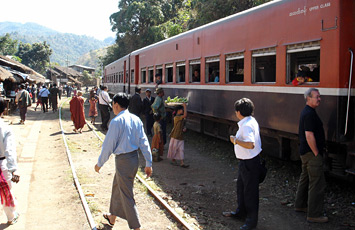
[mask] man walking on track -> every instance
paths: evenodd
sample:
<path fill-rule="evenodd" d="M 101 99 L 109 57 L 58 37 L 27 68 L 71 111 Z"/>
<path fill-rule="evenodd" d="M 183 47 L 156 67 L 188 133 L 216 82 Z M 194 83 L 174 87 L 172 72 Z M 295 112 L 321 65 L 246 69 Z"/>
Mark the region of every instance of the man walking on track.
<path fill-rule="evenodd" d="M 97 163 L 95 166 L 95 171 L 99 173 L 101 168 L 109 158 L 111 154 L 115 154 L 115 159 L 116 171 L 113 182 L 109 213 L 103 215 L 108 222 L 110 226 L 114 225 L 117 216 L 127 220 L 130 229 L 139 230 L 141 226 L 139 220 L 133 192 L 133 184 L 138 168 L 138 148 L 140 149 L 146 161 L 145 173 L 149 178 L 152 173 L 152 156 L 148 140 L 144 130 L 142 121 L 136 116 L 130 113 L 127 109 L 129 105 L 129 96 L 124 93 L 118 93 L 113 98 L 113 111 L 116 116 L 110 123 L 106 137 L 102 146 L 102 150 Z"/>
<path fill-rule="evenodd" d="M 101 91 L 99 95 L 99 108 L 101 112 L 101 116 L 102 122 L 101 127 L 103 131 L 107 131 L 108 129 L 108 123 L 110 119 L 110 104 L 112 100 L 111 99 L 109 96 L 108 92 L 107 94 L 108 88 L 105 86 L 103 86 Z"/>
<path fill-rule="evenodd" d="M 321 98 L 318 89 L 310 88 L 305 93 L 306 106 L 301 113 L 299 125 L 299 133 L 300 145 L 299 149 L 302 163 L 302 171 L 300 177 L 296 196 L 295 207 L 295 211 L 300 212 L 307 212 L 307 221 L 310 222 L 323 223 L 328 222 L 328 217 L 323 215 L 324 197 L 324 193 L 326 185 L 323 169 L 323 150 L 325 146 L 325 135 L 322 122 L 317 114 L 315 109 L 320 105 Z"/>

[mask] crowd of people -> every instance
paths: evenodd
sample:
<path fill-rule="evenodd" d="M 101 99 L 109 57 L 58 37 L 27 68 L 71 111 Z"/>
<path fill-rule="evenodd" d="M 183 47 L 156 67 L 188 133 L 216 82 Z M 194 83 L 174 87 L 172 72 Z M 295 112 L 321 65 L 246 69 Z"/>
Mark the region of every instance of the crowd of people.
<path fill-rule="evenodd" d="M 122 173 L 119 166 L 123 166 L 128 155 L 136 155 L 136 150 L 141 149 L 146 160 L 146 169 L 149 169 L 147 175 L 150 176 L 152 172 L 152 161 L 162 161 L 164 154 L 164 146 L 167 142 L 166 135 L 166 110 L 164 102 L 164 90 L 160 87 L 154 92 L 158 95 L 153 99 L 150 88 L 145 91 L 146 97 L 142 100 L 140 96 L 142 90 L 137 86 L 134 95 L 128 100 L 128 95 L 122 94 L 115 95 L 113 103 L 115 118 L 115 122 L 110 124 L 107 137 L 104 143 L 101 154 L 95 168 L 97 173 L 111 154 L 116 154 L 116 170 L 111 199 L 110 212 L 103 215 L 110 225 L 114 224 L 117 216 L 127 220 L 130 228 L 140 229 L 140 227 L 132 190 L 133 181 L 128 182 L 126 178 L 132 178 L 136 171 L 126 175 Z M 254 111 L 254 104 L 249 98 L 243 98 L 236 101 L 234 106 L 239 128 L 236 134 L 230 136 L 230 141 L 234 146 L 235 155 L 238 160 L 237 199 L 237 208 L 233 211 L 222 212 L 223 216 L 244 220 L 245 224 L 239 229 L 244 230 L 254 229 L 258 224 L 259 201 L 259 185 L 265 177 L 266 170 L 261 161 L 260 154 L 262 150 L 259 126 L 253 115 Z M 325 142 L 323 125 L 315 110 L 320 104 L 320 95 L 318 90 L 310 87 L 304 95 L 306 105 L 301 114 L 299 126 L 300 152 L 302 163 L 302 170 L 297 191 L 295 206 L 295 212 L 307 212 L 307 222 L 324 223 L 328 221 L 327 217 L 323 215 L 323 204 L 325 185 L 323 170 L 322 152 Z M 185 103 L 175 107 L 172 130 L 170 134 L 170 140 L 167 158 L 171 160 L 171 164 L 185 168 L 190 167 L 184 161 L 184 141 L 183 134 L 186 130 L 184 122 L 187 116 L 186 104 Z M 142 134 L 143 124 L 140 119 L 142 114 L 145 118 L 145 132 L 149 136 L 153 136 L 150 150 L 147 136 Z M 130 130 L 122 140 L 113 140 L 113 136 L 122 136 L 126 130 Z M 130 196 L 123 198 L 120 194 L 127 189 Z M 132 170 L 136 168 L 136 162 L 133 166 L 125 165 Z M 117 198 L 122 208 L 116 207 Z M 137 129 L 138 134 L 131 133 L 133 129 Z M 142 140 L 136 144 L 132 142 Z M 122 103 L 123 98 L 126 103 Z"/>
<path fill-rule="evenodd" d="M 101 130 L 107 132 L 100 155 L 94 169 L 98 173 L 111 154 L 115 155 L 116 168 L 112 188 L 111 200 L 109 213 L 104 213 L 104 217 L 112 227 L 117 217 L 126 219 L 130 228 L 138 230 L 141 228 L 133 193 L 134 178 L 138 169 L 138 151 L 142 152 L 146 162 L 145 169 L 147 177 L 151 176 L 153 161 L 158 162 L 164 159 L 164 147 L 167 143 L 166 121 L 167 113 L 164 101 L 164 90 L 158 87 L 155 91 L 156 97 L 153 97 L 150 89 L 145 89 L 145 97 L 141 99 L 141 88 L 135 87 L 135 94 L 131 97 L 125 93 L 118 93 L 111 99 L 106 86 L 92 88 L 87 99 L 90 105 L 89 114 L 93 125 L 100 109 L 102 122 Z M 259 200 L 259 184 L 264 176 L 260 156 L 262 150 L 259 126 L 253 115 L 254 111 L 254 104 L 249 98 L 242 98 L 235 102 L 234 107 L 239 129 L 236 134 L 230 136 L 230 141 L 234 146 L 235 155 L 238 160 L 238 176 L 236 188 L 237 192 L 237 208 L 233 211 L 222 212 L 223 216 L 244 220 L 245 224 L 240 229 L 245 230 L 254 229 L 258 222 Z M 302 170 L 297 191 L 294 211 L 307 213 L 307 222 L 323 223 L 328 222 L 328 218 L 323 213 L 324 190 L 326 186 L 323 170 L 323 150 L 325 146 L 325 136 L 322 122 L 316 112 L 316 108 L 320 105 L 321 99 L 319 91 L 314 88 L 309 88 L 304 95 L 306 105 L 301 113 L 299 124 L 300 153 L 302 164 Z M 10 225 L 15 223 L 20 215 L 16 211 L 16 201 L 11 194 L 11 179 L 16 182 L 16 154 L 11 133 L 7 126 L 0 119 L 0 180 L 2 203 Z M 186 103 L 174 107 L 173 118 L 173 128 L 169 135 L 170 139 L 168 150 L 166 157 L 172 165 L 188 168 L 184 158 L 184 143 L 185 121 L 187 117 L 187 108 Z M 85 124 L 84 101 L 83 94 L 80 90 L 75 93 L 70 102 L 71 118 L 74 124 L 74 132 L 81 132 Z M 50 97 L 53 113 L 57 110 L 58 96 L 60 91 L 55 84 L 48 90 L 45 85 L 36 91 L 41 101 L 43 112 L 48 112 L 46 102 Z M 27 108 L 33 101 L 34 94 L 24 85 L 20 85 L 16 98 L 20 110 L 21 124 L 24 124 Z M 4 111 L 5 106 L 2 98 L 0 98 L 0 114 Z M 115 115 L 109 124 L 111 109 Z M 145 117 L 145 127 L 142 121 Z"/>

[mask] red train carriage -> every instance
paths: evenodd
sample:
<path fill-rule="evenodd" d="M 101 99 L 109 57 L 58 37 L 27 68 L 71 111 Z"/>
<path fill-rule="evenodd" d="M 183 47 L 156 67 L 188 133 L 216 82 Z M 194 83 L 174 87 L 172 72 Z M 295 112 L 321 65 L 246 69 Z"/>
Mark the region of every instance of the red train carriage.
<path fill-rule="evenodd" d="M 250 97 L 256 105 L 255 116 L 264 134 L 263 145 L 271 144 L 278 147 L 267 153 L 282 158 L 297 157 L 299 115 L 305 104 L 303 95 L 307 88 L 314 87 L 318 88 L 322 96 L 322 104 L 317 110 L 324 124 L 328 144 L 327 160 L 330 171 L 337 175 L 355 174 L 355 152 L 354 129 L 355 101 L 351 83 L 353 59 L 352 50 L 355 46 L 355 2 L 348 0 L 280 0 L 271 2 L 225 18 L 135 51 L 124 57 L 106 66 L 104 82 L 112 92 L 124 91 L 130 93 L 137 84 L 143 88 L 155 88 L 155 74 L 161 73 L 166 96 L 183 96 L 189 99 L 189 128 L 225 139 L 236 130 L 233 102 L 242 97 Z M 298 76 L 305 73 L 312 81 L 296 86 L 291 83 Z"/>

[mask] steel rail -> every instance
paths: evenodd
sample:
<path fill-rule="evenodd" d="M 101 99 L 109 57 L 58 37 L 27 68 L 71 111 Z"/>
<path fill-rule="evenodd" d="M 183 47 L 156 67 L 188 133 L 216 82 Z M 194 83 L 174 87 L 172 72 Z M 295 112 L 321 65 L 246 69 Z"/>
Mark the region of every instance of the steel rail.
<path fill-rule="evenodd" d="M 71 169 L 75 185 L 78 191 L 81 201 L 91 229 L 93 230 L 97 230 L 96 225 L 96 224 L 93 218 L 89 207 L 84 194 L 77 176 L 73 161 L 72 162 L 71 154 L 67 142 L 63 128 L 61 118 L 61 110 L 62 106 L 68 99 L 62 103 L 59 108 L 59 121 L 62 135 L 68 159 Z"/>
<path fill-rule="evenodd" d="M 159 194 L 152 189 L 144 179 L 137 174 L 136 177 L 147 189 L 152 196 L 158 200 L 161 205 L 172 215 L 174 219 L 178 221 L 185 229 L 191 230 L 195 230 L 195 228 L 194 228 L 189 224 L 173 209 L 170 206 Z M 103 142 L 103 139 L 97 134 L 95 130 L 91 125 L 92 124 L 86 123 L 98 138 L 99 140 Z"/>

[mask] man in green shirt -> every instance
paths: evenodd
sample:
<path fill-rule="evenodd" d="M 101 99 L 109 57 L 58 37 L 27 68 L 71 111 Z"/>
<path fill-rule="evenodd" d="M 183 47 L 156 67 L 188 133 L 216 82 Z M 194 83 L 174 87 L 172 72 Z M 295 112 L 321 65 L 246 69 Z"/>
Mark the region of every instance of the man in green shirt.
<path fill-rule="evenodd" d="M 163 96 L 164 96 L 164 90 L 161 88 L 157 88 L 155 92 L 157 95 L 157 96 L 154 102 L 151 107 L 154 113 L 159 113 L 161 116 L 160 124 L 161 124 L 163 136 L 163 140 L 164 146 L 166 143 L 166 113 Z"/>

